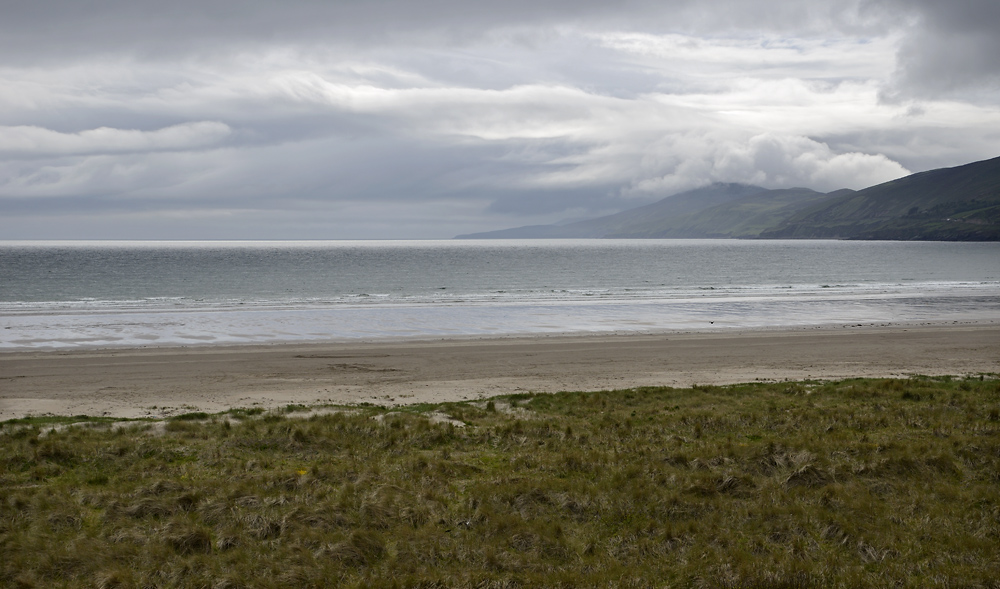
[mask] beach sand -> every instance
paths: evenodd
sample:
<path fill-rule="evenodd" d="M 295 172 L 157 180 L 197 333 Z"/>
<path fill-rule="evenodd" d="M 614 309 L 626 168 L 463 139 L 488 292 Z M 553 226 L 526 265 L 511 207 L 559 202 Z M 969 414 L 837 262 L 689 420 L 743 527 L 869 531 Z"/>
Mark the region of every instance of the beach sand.
<path fill-rule="evenodd" d="M 727 384 L 762 380 L 837 379 L 852 377 L 896 377 L 914 375 L 963 375 L 1000 372 L 1000 325 L 994 322 L 954 325 L 837 326 L 789 330 L 729 331 L 643 335 L 557 336 L 351 343 L 290 344 L 55 351 L 0 352 L 0 420 L 41 414 L 131 417 L 160 417 L 190 411 L 215 412 L 237 407 L 278 407 L 290 404 L 343 404 L 367 402 L 385 405 L 466 400 L 519 392 L 591 391 L 657 385 Z"/>

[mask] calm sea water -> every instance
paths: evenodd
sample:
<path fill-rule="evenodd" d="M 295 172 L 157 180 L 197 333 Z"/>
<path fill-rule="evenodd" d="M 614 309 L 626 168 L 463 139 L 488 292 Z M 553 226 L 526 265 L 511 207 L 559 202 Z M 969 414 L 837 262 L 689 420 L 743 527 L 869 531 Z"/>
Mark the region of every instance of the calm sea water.
<path fill-rule="evenodd" d="M 777 327 L 844 323 L 1000 320 L 1000 243 L 686 240 L 500 240 L 490 241 L 242 242 L 0 242 L 0 348 L 163 345 L 590 332 L 610 332 Z"/>

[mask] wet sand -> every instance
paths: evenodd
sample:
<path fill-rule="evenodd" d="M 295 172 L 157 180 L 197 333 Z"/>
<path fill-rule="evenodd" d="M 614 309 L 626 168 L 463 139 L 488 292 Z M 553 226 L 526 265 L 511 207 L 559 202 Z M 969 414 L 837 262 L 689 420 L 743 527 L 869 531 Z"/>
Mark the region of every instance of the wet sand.
<path fill-rule="evenodd" d="M 189 411 L 219 411 L 237 407 L 277 407 L 289 404 L 343 404 L 367 402 L 387 405 L 464 400 L 518 392 L 592 391 L 654 385 L 726 384 L 761 380 L 836 379 L 852 377 L 1000 373 L 1000 326 L 993 321 L 973 324 L 904 326 L 845 326 L 777 331 L 674 333 L 651 335 L 552 336 L 496 339 L 299 344 L 14 352 L 0 353 L 0 421 L 32 414 L 105 415 L 122 417 L 163 416 Z"/>

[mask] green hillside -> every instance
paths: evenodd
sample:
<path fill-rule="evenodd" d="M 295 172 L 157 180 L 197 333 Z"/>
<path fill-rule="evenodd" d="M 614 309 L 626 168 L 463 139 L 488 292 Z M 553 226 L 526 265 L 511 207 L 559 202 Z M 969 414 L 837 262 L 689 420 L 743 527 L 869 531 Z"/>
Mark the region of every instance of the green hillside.
<path fill-rule="evenodd" d="M 671 219 L 657 225 L 650 223 L 634 226 L 610 237 L 701 238 L 756 237 L 761 231 L 771 228 L 806 206 L 827 199 L 828 195 L 804 188 L 795 188 L 782 190 L 763 190 L 734 201 L 718 205 L 687 215 Z"/>
<path fill-rule="evenodd" d="M 657 233 L 664 233 L 686 229 L 688 218 L 711 208 L 726 207 L 740 201 L 744 198 L 767 191 L 760 187 L 750 185 L 717 183 L 705 187 L 681 193 L 646 206 L 626 211 L 613 215 L 575 224 L 599 229 L 600 237 L 612 238 L 623 237 L 658 237 Z"/>
<path fill-rule="evenodd" d="M 761 232 L 759 237 L 776 238 L 916 239 L 929 240 L 1000 240 L 1000 157 L 957 167 L 927 171 L 818 203 L 795 214 L 773 228 Z"/>

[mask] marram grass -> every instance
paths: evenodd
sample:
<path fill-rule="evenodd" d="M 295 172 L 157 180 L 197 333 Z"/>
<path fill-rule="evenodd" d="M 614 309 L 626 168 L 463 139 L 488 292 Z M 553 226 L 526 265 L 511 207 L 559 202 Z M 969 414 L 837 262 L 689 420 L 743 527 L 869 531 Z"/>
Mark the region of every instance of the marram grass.
<path fill-rule="evenodd" d="M 970 379 L 857 380 L 509 396 L 490 401 L 395 409 L 365 406 L 309 416 L 298 407 L 271 413 L 248 410 L 121 426 L 84 418 L 16 420 L 0 426 L 0 587 L 24 587 L 995 587 L 1000 586 L 1000 381 L 987 377 Z M 443 413 L 465 425 L 434 422 Z"/>

